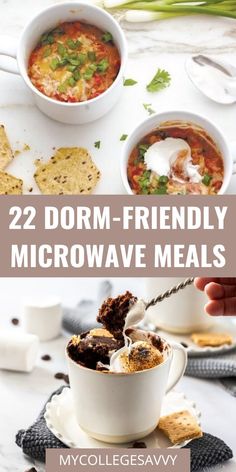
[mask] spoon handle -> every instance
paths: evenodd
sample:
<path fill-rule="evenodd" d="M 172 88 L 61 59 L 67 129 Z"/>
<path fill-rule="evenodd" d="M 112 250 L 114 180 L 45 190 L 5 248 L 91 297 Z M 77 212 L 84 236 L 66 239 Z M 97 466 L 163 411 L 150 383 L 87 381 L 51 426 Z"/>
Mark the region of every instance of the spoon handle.
<path fill-rule="evenodd" d="M 188 286 L 192 284 L 194 280 L 194 277 L 192 277 L 185 279 L 185 280 L 177 285 L 174 286 L 168 290 L 166 290 L 166 291 L 155 298 L 154 298 L 149 302 L 146 305 L 146 310 L 150 307 L 155 305 L 159 302 L 163 301 L 165 298 L 169 298 L 172 294 L 174 294 L 178 293 L 178 291 L 183 289 Z"/>

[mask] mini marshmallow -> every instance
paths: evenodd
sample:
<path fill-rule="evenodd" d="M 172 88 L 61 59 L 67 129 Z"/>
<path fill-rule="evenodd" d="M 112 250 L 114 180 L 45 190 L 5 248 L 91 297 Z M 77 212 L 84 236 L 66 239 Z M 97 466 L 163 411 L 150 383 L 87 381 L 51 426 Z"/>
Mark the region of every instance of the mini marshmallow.
<path fill-rule="evenodd" d="M 0 369 L 12 370 L 17 371 L 27 372 L 31 372 L 35 364 L 38 352 L 39 344 L 39 340 L 37 336 L 19 331 L 15 333 L 11 331 L 0 331 Z"/>
<path fill-rule="evenodd" d="M 23 315 L 23 324 L 24 330 L 28 333 L 34 334 L 38 336 L 41 341 L 47 341 L 55 338 L 59 336 L 61 331 L 62 317 L 62 309 L 60 300 L 56 297 L 44 297 L 40 300 L 35 298 L 29 299 L 24 300 Z"/>

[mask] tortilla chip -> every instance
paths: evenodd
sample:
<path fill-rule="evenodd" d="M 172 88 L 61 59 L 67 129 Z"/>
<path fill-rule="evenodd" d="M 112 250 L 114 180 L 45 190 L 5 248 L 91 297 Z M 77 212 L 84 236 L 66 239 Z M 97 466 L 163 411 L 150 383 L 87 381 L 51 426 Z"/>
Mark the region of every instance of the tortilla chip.
<path fill-rule="evenodd" d="M 231 345 L 233 341 L 232 336 L 226 333 L 210 333 L 202 332 L 204 333 L 198 332 L 200 333 L 193 333 L 191 336 L 192 341 L 196 344 L 201 347 L 209 346 L 214 347 L 218 347 L 227 344 L 227 345 Z"/>
<path fill-rule="evenodd" d="M 7 173 L 0 171 L 0 195 L 21 195 L 23 192 L 23 180 L 17 178 Z"/>
<path fill-rule="evenodd" d="M 202 436 L 202 432 L 200 427 L 197 422 L 196 418 L 187 410 L 182 410 L 184 411 L 177 412 L 160 418 L 159 422 L 158 427 L 170 440 L 173 444 L 177 444 L 190 439 L 198 438 Z"/>
<path fill-rule="evenodd" d="M 4 170 L 7 166 L 12 160 L 14 156 L 9 142 L 6 134 L 5 129 L 3 125 L 0 125 L 0 170 Z"/>
<path fill-rule="evenodd" d="M 34 175 L 35 180 L 39 188 L 43 194 L 52 195 L 64 195 L 91 194 L 100 178 L 100 172 L 92 160 L 86 149 L 74 147 L 75 148 L 62 148 L 58 149 L 53 157 L 46 164 L 39 161 L 35 162 L 37 169 Z"/>

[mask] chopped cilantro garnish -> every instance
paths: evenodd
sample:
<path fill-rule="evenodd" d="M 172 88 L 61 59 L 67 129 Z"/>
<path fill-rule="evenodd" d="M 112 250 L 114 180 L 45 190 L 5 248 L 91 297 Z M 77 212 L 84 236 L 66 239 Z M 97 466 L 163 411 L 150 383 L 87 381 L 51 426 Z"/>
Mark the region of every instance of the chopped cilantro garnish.
<path fill-rule="evenodd" d="M 149 193 L 150 179 L 151 171 L 149 170 L 145 170 L 142 175 L 139 179 L 139 184 L 141 188 L 143 194 L 147 194 Z"/>
<path fill-rule="evenodd" d="M 70 49 L 75 50 L 77 48 L 76 44 L 73 39 L 69 38 L 66 42 L 67 45 Z"/>
<path fill-rule="evenodd" d="M 72 87 L 75 85 L 76 81 L 73 76 L 71 77 L 69 77 L 68 80 L 68 84 Z"/>
<path fill-rule="evenodd" d="M 52 34 L 53 33 L 45 33 L 41 36 L 40 43 L 42 45 L 50 45 L 54 43 L 54 38 Z"/>
<path fill-rule="evenodd" d="M 74 66 L 78 66 L 80 63 L 79 58 L 77 58 L 67 57 L 68 62 L 72 65 Z"/>
<path fill-rule="evenodd" d="M 64 45 L 60 43 L 58 43 L 57 50 L 59 54 L 61 57 L 66 56 L 64 55 L 68 52 L 67 51 Z"/>
<path fill-rule="evenodd" d="M 128 135 L 126 134 L 122 134 L 120 138 L 120 141 L 125 141 L 127 139 Z"/>
<path fill-rule="evenodd" d="M 45 58 L 49 57 L 52 51 L 53 50 L 49 47 L 48 47 L 44 50 L 43 57 Z"/>
<path fill-rule="evenodd" d="M 58 58 L 52 58 L 52 60 L 50 64 L 51 69 L 54 71 L 59 67 L 60 67 L 60 60 L 59 62 Z"/>
<path fill-rule="evenodd" d="M 167 188 L 166 186 L 162 186 L 156 189 L 152 192 L 153 194 L 162 195 L 167 194 Z"/>
<path fill-rule="evenodd" d="M 142 161 L 144 157 L 144 155 L 149 147 L 149 144 L 140 144 L 138 147 L 139 155 L 139 157 Z"/>
<path fill-rule="evenodd" d="M 106 43 L 111 42 L 109 41 L 113 41 L 113 37 L 111 33 L 107 32 L 105 32 L 102 36 L 102 41 Z"/>
<path fill-rule="evenodd" d="M 81 78 L 81 75 L 79 70 L 77 69 L 76 69 L 73 74 L 74 80 L 77 81 Z"/>
<path fill-rule="evenodd" d="M 82 53 L 79 53 L 78 56 L 79 62 L 81 65 L 85 64 L 87 57 L 87 55 Z"/>
<path fill-rule="evenodd" d="M 124 82 L 124 86 L 132 86 L 138 83 L 137 82 L 137 81 L 133 79 L 125 79 Z"/>
<path fill-rule="evenodd" d="M 58 87 L 58 91 L 61 93 L 65 93 L 67 89 L 67 83 L 63 82 L 65 83 L 60 84 Z"/>
<path fill-rule="evenodd" d="M 59 62 L 59 67 L 60 67 L 64 66 L 68 63 L 67 58 L 63 57 L 65 58 L 62 58 Z"/>
<path fill-rule="evenodd" d="M 60 34 L 58 35 L 64 34 L 64 31 L 62 27 L 60 26 L 59 26 L 55 28 L 50 32 L 53 34 Z"/>
<path fill-rule="evenodd" d="M 105 58 L 101 60 L 97 65 L 97 69 L 100 73 L 104 73 L 107 69 L 109 66 L 109 62 L 107 58 Z"/>
<path fill-rule="evenodd" d="M 162 175 L 164 176 L 160 176 L 158 182 L 160 186 L 166 185 L 167 184 L 169 180 L 168 176 Z"/>
<path fill-rule="evenodd" d="M 90 65 L 89 65 L 87 69 L 85 71 L 83 75 L 83 78 L 86 80 L 90 80 L 93 76 L 95 72 L 97 67 L 95 66 L 97 65 L 92 64 Z"/>
<path fill-rule="evenodd" d="M 67 70 L 71 72 L 74 72 L 77 68 L 77 66 L 75 65 L 68 65 Z"/>
<path fill-rule="evenodd" d="M 92 61 L 96 61 L 96 55 L 94 51 L 88 51 L 87 55 L 89 60 Z"/>
<path fill-rule="evenodd" d="M 99 141 L 101 140 L 97 141 L 94 143 L 94 147 L 98 149 L 100 149 L 101 141 Z"/>
<path fill-rule="evenodd" d="M 146 87 L 146 89 L 150 92 L 157 92 L 169 86 L 171 81 L 171 79 L 170 75 L 166 70 L 162 70 L 159 68 L 157 72 L 151 81 Z"/>
<path fill-rule="evenodd" d="M 149 113 L 147 114 L 151 115 L 155 113 L 155 110 L 151 108 L 151 104 L 145 104 L 145 102 L 143 105 L 144 109 Z"/>

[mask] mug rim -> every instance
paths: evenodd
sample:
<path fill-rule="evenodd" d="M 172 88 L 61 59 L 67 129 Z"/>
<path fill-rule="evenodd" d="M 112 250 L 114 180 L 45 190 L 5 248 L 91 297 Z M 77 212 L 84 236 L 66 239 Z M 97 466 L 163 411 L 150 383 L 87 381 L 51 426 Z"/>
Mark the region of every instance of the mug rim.
<path fill-rule="evenodd" d="M 127 139 L 120 157 L 120 171 L 122 182 L 124 186 L 127 193 L 131 195 L 140 196 L 134 194 L 130 186 L 128 181 L 127 170 L 127 165 L 130 153 L 129 146 L 130 146 L 130 142 L 136 133 L 139 132 L 140 128 L 147 125 L 159 119 L 163 116 L 167 116 L 164 119 L 168 120 L 168 116 L 173 119 L 172 115 L 185 115 L 187 120 L 188 118 L 192 124 L 197 124 L 197 119 L 201 120 L 214 129 L 219 138 L 220 143 L 224 145 L 226 149 L 227 158 L 224 154 L 223 156 L 224 168 L 224 177 L 222 186 L 218 193 L 214 196 L 220 195 L 225 193 L 229 184 L 230 178 L 232 173 L 233 163 L 231 159 L 230 160 L 231 155 L 228 143 L 223 134 L 221 130 L 215 123 L 215 122 L 207 118 L 204 114 L 197 113 L 182 109 L 174 109 L 170 110 L 164 110 L 156 113 L 139 122 L 132 130 Z M 225 166 L 226 162 L 228 167 L 227 171 L 227 175 L 225 175 Z M 150 130 L 145 133 L 151 132 L 154 128 L 150 126 Z M 184 120 L 184 118 L 179 118 L 180 122 Z M 209 132 L 210 136 L 212 134 Z M 171 196 L 176 196 L 172 194 Z M 178 119 L 176 116 L 176 120 Z"/>
<path fill-rule="evenodd" d="M 68 342 L 65 349 L 65 353 L 67 360 L 71 362 L 71 363 L 79 368 L 90 372 L 93 373 L 92 375 L 100 374 L 108 376 L 108 374 L 111 378 L 124 377 L 128 377 L 136 375 L 144 374 L 155 370 L 159 368 L 168 362 L 172 358 L 173 354 L 173 348 L 171 344 L 165 339 L 161 337 L 160 336 L 161 341 L 162 341 L 166 344 L 168 352 L 168 354 L 166 358 L 163 362 L 151 368 L 133 372 L 120 372 L 98 371 L 81 365 L 74 360 L 69 356 L 68 349 Z M 158 334 L 152 331 L 147 331 L 156 335 Z M 179 344 L 181 343 L 176 343 Z"/>
<path fill-rule="evenodd" d="M 84 0 L 80 0 L 75 2 L 54 3 L 54 4 L 41 10 L 27 23 L 22 32 L 18 42 L 17 53 L 17 62 L 20 74 L 26 84 L 31 90 L 34 93 L 40 98 L 45 99 L 46 102 L 49 103 L 67 108 L 81 108 L 84 106 L 98 102 L 102 97 L 106 97 L 114 88 L 122 77 L 127 60 L 128 55 L 126 39 L 124 33 L 119 24 L 112 16 L 111 14 L 95 5 L 88 3 Z M 32 26 L 35 21 L 42 15 L 46 13 L 50 14 L 51 11 L 62 7 L 74 8 L 83 7 L 100 13 L 110 21 L 116 29 L 119 36 L 118 43 L 120 47 L 119 53 L 121 62 L 119 71 L 113 83 L 106 90 L 96 97 L 82 102 L 65 102 L 53 99 L 54 98 L 49 97 L 38 90 L 34 85 L 29 78 L 26 67 L 23 61 L 22 54 L 22 42 L 25 41 L 25 34 Z"/>

